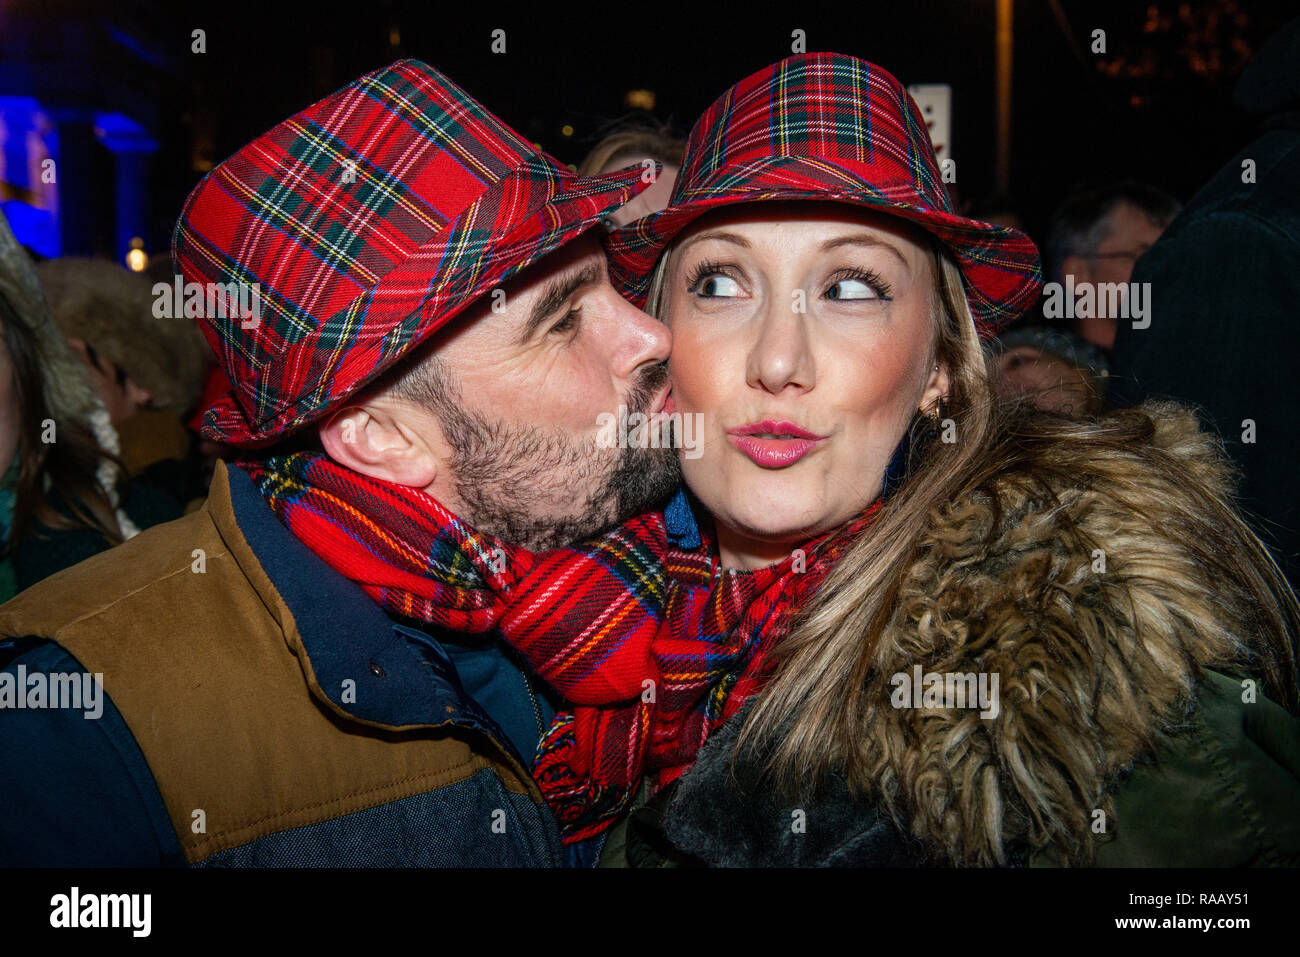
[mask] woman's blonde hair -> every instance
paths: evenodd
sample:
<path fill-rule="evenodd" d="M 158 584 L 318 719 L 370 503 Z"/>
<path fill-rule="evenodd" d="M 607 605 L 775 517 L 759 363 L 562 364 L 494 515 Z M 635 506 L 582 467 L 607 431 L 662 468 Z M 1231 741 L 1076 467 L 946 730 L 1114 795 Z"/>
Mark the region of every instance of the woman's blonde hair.
<path fill-rule="evenodd" d="M 919 545 L 937 515 L 952 502 L 986 488 L 1009 468 L 1057 476 L 1068 486 L 1078 477 L 1060 474 L 1066 443 L 1076 462 L 1079 449 L 1117 460 L 1151 438 L 1153 422 L 1141 413 L 1077 420 L 1035 412 L 1025 404 L 998 399 L 989 362 L 972 319 L 960 270 L 947 248 L 932 241 L 936 293 L 934 362 L 946 363 L 950 380 L 942 428 L 957 440 L 924 442 L 921 432 L 935 428 L 920 410 L 911 425 L 910 459 L 905 477 L 867 531 L 846 552 L 773 650 L 776 667 L 772 678 L 746 712 L 735 752 L 751 751 L 774 787 L 789 794 L 814 786 L 832 774 L 842 775 L 854 793 L 869 794 L 882 757 L 862 732 L 871 703 L 866 690 L 879 639 L 893 617 L 903 583 L 918 556 Z M 1295 660 L 1288 643 L 1300 615 L 1294 595 L 1264 546 L 1238 515 L 1226 491 L 1203 487 L 1175 468 L 1168 481 L 1205 520 L 1196 527 L 1166 530 L 1254 613 L 1251 651 L 1270 695 L 1293 711 L 1297 709 Z M 672 245 L 659 259 L 649 287 L 648 310 L 662 316 Z"/>

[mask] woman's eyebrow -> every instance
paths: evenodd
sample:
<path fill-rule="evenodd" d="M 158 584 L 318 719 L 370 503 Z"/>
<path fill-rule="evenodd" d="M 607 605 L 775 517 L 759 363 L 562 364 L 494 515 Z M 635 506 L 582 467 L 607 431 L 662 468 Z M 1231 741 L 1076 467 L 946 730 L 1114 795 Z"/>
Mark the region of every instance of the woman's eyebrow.
<path fill-rule="evenodd" d="M 880 248 L 892 253 L 903 265 L 911 268 L 905 256 L 893 245 L 885 241 L 863 234 L 855 234 L 831 239 L 822 244 L 821 249 L 824 253 L 846 245 L 851 245 Z"/>
<path fill-rule="evenodd" d="M 750 243 L 744 237 L 734 233 L 707 231 L 690 238 L 682 247 L 684 249 L 698 242 L 709 240 L 718 240 L 731 243 L 746 249 L 750 248 Z"/>

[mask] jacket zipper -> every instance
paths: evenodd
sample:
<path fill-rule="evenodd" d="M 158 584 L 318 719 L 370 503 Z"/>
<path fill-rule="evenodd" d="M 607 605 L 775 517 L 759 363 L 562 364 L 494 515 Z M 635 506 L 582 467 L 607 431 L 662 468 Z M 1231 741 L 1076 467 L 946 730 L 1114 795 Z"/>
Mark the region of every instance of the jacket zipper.
<path fill-rule="evenodd" d="M 532 705 L 536 723 L 538 730 L 538 743 L 545 733 L 540 707 L 530 681 L 525 671 L 520 668 L 520 675 L 523 681 Z M 534 747 L 534 756 L 529 759 L 528 767 L 531 768 L 532 762 L 536 755 L 536 747 Z"/>

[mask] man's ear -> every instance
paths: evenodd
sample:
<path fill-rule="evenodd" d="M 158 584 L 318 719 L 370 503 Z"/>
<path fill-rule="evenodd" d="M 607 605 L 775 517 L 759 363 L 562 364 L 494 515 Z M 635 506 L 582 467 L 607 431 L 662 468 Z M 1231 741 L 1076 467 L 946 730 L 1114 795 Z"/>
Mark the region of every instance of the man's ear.
<path fill-rule="evenodd" d="M 404 418 L 400 407 L 378 402 L 368 402 L 361 405 L 348 406 L 334 413 L 319 426 L 319 435 L 325 452 L 339 464 L 362 474 L 402 485 L 423 489 L 430 487 L 438 475 L 439 463 L 428 446 Z"/>

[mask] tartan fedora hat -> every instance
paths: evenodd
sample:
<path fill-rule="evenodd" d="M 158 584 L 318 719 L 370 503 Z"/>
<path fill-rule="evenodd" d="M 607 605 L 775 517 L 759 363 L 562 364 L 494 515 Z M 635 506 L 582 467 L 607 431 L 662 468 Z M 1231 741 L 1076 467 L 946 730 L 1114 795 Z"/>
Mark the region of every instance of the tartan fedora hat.
<path fill-rule="evenodd" d="M 185 315 L 200 317 L 200 326 L 234 386 L 203 412 L 201 432 L 211 439 L 248 447 L 268 444 L 327 413 L 483 295 L 517 272 L 585 232 L 643 188 L 639 167 L 585 179 L 526 141 L 437 70 L 417 60 L 402 60 L 368 74 L 274 127 L 216 167 L 190 193 L 175 229 L 172 254 L 184 280 Z M 203 306 L 190 308 L 189 297 L 204 297 Z"/>
<path fill-rule="evenodd" d="M 729 204 L 785 200 L 834 201 L 858 205 L 910 221 L 946 244 L 960 266 L 976 327 L 985 339 L 1035 302 L 1042 281 L 1038 251 L 1031 238 L 1013 229 L 956 216 L 940 175 L 926 125 L 914 101 L 894 76 L 870 62 L 832 52 L 794 55 L 742 79 L 718 98 L 693 126 L 668 208 L 615 230 L 606 240 L 614 280 L 632 301 L 643 306 L 657 260 L 674 237 L 702 214 Z"/>

